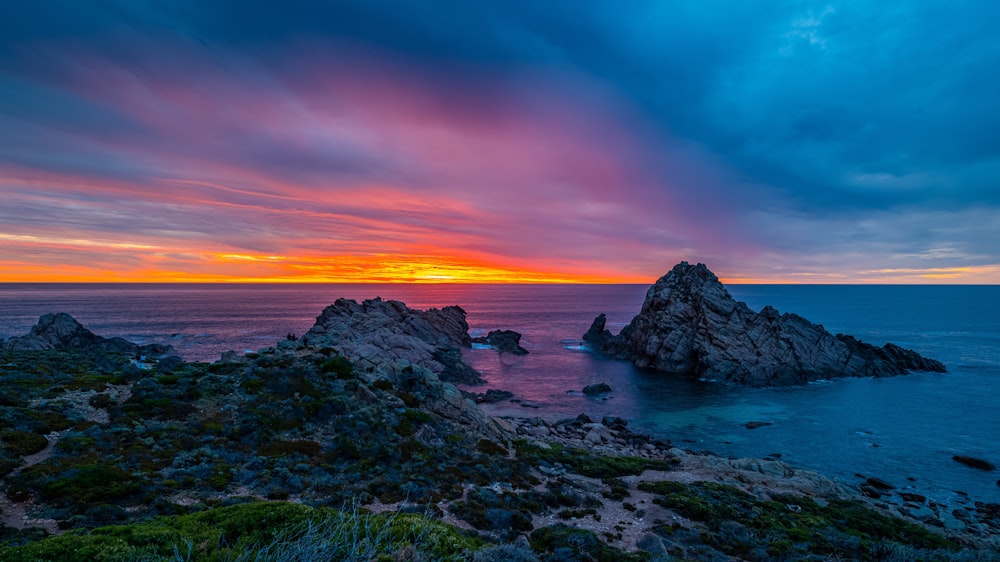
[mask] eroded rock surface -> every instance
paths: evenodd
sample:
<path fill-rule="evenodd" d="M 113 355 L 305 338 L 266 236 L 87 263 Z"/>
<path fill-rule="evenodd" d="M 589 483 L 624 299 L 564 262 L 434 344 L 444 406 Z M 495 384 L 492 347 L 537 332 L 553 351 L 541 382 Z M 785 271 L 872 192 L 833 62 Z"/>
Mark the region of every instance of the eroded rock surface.
<path fill-rule="evenodd" d="M 75 350 L 99 353 L 113 353 L 133 356 L 148 355 L 154 358 L 174 354 L 173 347 L 157 344 L 139 345 L 119 337 L 105 338 L 97 335 L 86 328 L 68 313 L 52 313 L 43 315 L 27 335 L 12 337 L 2 343 L 2 348 L 13 351 Z"/>
<path fill-rule="evenodd" d="M 414 366 L 425 368 L 447 382 L 470 383 L 480 382 L 479 374 L 462 360 L 461 349 L 471 345 L 465 311 L 457 305 L 423 311 L 409 308 L 402 302 L 377 298 L 359 302 L 347 299 L 339 299 L 325 309 L 317 319 L 316 323 L 302 338 L 302 343 L 309 346 L 333 348 L 346 357 L 361 371 L 399 371 Z"/>
<path fill-rule="evenodd" d="M 732 297 L 714 274 L 703 264 L 692 265 L 682 261 L 649 289 L 640 313 L 616 336 L 605 329 L 605 315 L 599 315 L 583 338 L 594 350 L 629 361 L 640 367 L 753 386 L 802 384 L 814 380 L 844 377 L 887 376 L 903 374 L 913 371 L 946 371 L 942 363 L 890 343 L 878 348 L 847 335 L 836 335 L 796 314 L 782 314 L 769 305 L 757 313 Z"/>

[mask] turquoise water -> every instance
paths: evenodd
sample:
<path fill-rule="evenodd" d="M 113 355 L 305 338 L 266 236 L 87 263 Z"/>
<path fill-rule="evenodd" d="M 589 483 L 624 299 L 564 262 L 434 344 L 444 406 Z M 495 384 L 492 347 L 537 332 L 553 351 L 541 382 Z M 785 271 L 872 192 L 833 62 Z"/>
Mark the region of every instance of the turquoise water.
<path fill-rule="evenodd" d="M 730 293 L 756 310 L 769 303 L 783 312 L 795 312 L 835 332 L 850 333 L 872 344 L 894 342 L 946 363 L 948 374 L 922 373 L 882 379 L 856 379 L 778 389 L 746 389 L 640 371 L 628 364 L 596 357 L 580 348 L 579 339 L 597 313 L 607 313 L 611 330 L 618 331 L 640 308 L 647 286 L 630 285 L 590 286 L 320 285 L 76 285 L 0 284 L 0 337 L 26 333 L 43 312 L 66 311 L 103 336 L 121 336 L 140 343 L 159 342 L 173 344 L 186 359 L 214 360 L 225 350 L 252 350 L 272 344 L 289 333 L 302 334 L 325 306 L 337 298 L 395 298 L 417 308 L 458 304 L 466 309 L 473 334 L 499 328 L 518 330 L 531 354 L 520 358 L 501 357 L 492 350 L 470 350 L 467 359 L 483 373 L 488 387 L 509 390 L 528 403 L 506 403 L 490 406 L 492 413 L 557 418 L 581 414 L 622 416 L 635 427 L 687 448 L 734 456 L 781 455 L 782 460 L 856 482 L 859 474 L 878 477 L 945 502 L 959 489 L 983 501 L 1000 502 L 999 473 L 973 470 L 951 460 L 951 455 L 964 454 L 1000 462 L 1000 286 L 730 286 Z M 585 397 L 578 390 L 596 381 L 609 383 L 614 390 L 604 401 Z M 753 420 L 773 424 L 751 430 L 742 425 Z"/>

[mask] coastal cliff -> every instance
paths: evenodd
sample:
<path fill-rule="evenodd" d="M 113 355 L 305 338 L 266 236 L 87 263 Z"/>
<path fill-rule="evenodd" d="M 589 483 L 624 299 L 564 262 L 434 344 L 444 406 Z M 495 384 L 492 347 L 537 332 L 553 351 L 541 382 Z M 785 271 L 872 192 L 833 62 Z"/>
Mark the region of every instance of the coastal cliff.
<path fill-rule="evenodd" d="M 883 377 L 921 371 L 945 372 L 944 364 L 890 343 L 878 348 L 848 335 L 834 334 L 796 314 L 781 314 L 770 305 L 755 313 L 744 303 L 735 300 L 718 279 L 705 265 L 681 262 L 654 284 L 648 291 L 640 313 L 615 336 L 605 328 L 606 317 L 600 314 L 583 338 L 594 350 L 616 358 L 632 361 L 638 367 L 752 386 L 773 386 L 801 384 L 816 380 L 846 377 Z"/>

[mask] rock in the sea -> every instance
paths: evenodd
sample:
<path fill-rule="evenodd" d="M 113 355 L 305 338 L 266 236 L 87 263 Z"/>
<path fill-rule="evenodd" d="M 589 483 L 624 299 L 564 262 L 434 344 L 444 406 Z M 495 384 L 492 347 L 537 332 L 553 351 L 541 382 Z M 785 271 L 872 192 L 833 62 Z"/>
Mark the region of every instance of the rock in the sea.
<path fill-rule="evenodd" d="M 169 356 L 175 353 L 172 347 L 158 344 L 139 345 L 119 337 L 107 338 L 96 335 L 81 324 L 72 316 L 66 313 L 50 313 L 40 317 L 38 322 L 27 335 L 10 338 L 4 342 L 3 348 L 14 351 L 72 350 L 100 354 L 117 354 L 135 357 L 146 356 L 153 358 Z"/>
<path fill-rule="evenodd" d="M 316 323 L 300 340 L 301 345 L 333 348 L 350 360 L 356 369 L 369 372 L 406 369 L 411 365 L 422 367 L 434 373 L 443 381 L 465 383 L 481 383 L 480 374 L 462 361 L 461 348 L 471 346 L 465 310 L 457 306 L 449 306 L 441 309 L 415 310 L 398 301 L 375 298 L 361 303 L 347 299 L 339 299 L 325 309 L 317 319 Z"/>
<path fill-rule="evenodd" d="M 621 359 L 631 360 L 637 366 L 713 380 L 756 386 L 803 384 L 814 380 L 844 377 L 885 376 L 904 374 L 910 371 L 946 371 L 944 364 L 890 343 L 880 348 L 862 342 L 851 336 L 831 333 L 795 314 L 782 314 L 768 305 L 758 313 L 732 297 L 714 274 L 704 264 L 692 265 L 682 261 L 649 289 L 640 313 L 616 336 L 605 328 L 606 317 L 601 313 L 583 337 L 594 350 Z"/>
<path fill-rule="evenodd" d="M 744 424 L 747 429 L 755 429 L 768 426 L 773 425 L 773 422 L 756 421 L 752 421 Z"/>
<path fill-rule="evenodd" d="M 587 386 L 582 389 L 583 394 L 590 396 L 598 395 L 607 393 L 612 391 L 611 387 L 605 383 L 596 383 Z"/>
<path fill-rule="evenodd" d="M 865 483 L 879 490 L 890 490 L 895 488 L 895 486 L 881 479 L 874 477 L 872 477 L 867 479 Z"/>
<path fill-rule="evenodd" d="M 956 461 L 967 466 L 978 469 L 988 471 L 993 471 L 997 467 L 992 463 L 985 460 L 973 457 L 961 455 L 956 455 L 951 458 Z"/>
<path fill-rule="evenodd" d="M 523 348 L 520 344 L 521 334 L 517 332 L 509 330 L 496 330 L 488 332 L 486 339 L 489 344 L 501 353 L 511 353 L 517 355 L 524 355 L 529 353 L 527 349 Z"/>
<path fill-rule="evenodd" d="M 508 400 L 514 397 L 514 393 L 509 391 L 494 389 L 488 389 L 485 393 L 475 394 L 473 399 L 477 403 L 483 403 L 492 404 Z"/>

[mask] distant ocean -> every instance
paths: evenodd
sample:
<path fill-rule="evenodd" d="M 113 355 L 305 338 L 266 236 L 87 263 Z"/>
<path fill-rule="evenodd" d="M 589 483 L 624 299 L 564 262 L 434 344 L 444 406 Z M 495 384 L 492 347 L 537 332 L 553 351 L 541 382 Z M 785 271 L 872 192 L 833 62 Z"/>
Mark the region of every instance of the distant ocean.
<path fill-rule="evenodd" d="M 488 407 L 492 413 L 556 419 L 579 414 L 614 415 L 629 419 L 633 428 L 673 441 L 678 446 L 733 456 L 762 457 L 778 453 L 785 462 L 857 483 L 858 475 L 875 476 L 945 503 L 961 490 L 985 502 L 1000 502 L 999 473 L 968 468 L 950 459 L 956 453 L 984 458 L 1000 466 L 1000 286 L 905 286 L 729 285 L 731 294 L 757 310 L 769 303 L 783 312 L 795 312 L 833 331 L 851 334 L 876 345 L 892 342 L 945 362 L 949 372 L 876 379 L 851 379 L 791 388 L 751 389 L 639 371 L 630 365 L 593 356 L 580 346 L 580 338 L 598 313 L 607 313 L 610 328 L 616 332 L 638 312 L 647 288 L 643 285 L 324 285 L 0 284 L 0 337 L 25 334 L 44 312 L 68 312 L 100 336 L 120 336 L 139 343 L 170 343 L 188 360 L 214 361 L 225 350 L 247 351 L 269 346 L 290 333 L 304 334 L 324 307 L 339 297 L 399 299 L 416 308 L 462 305 L 474 335 L 493 329 L 510 329 L 523 333 L 522 344 L 532 353 L 521 358 L 502 357 L 490 349 L 470 350 L 467 358 L 490 382 L 473 390 L 497 388 L 511 391 L 537 408 L 508 402 Z M 580 389 L 594 382 L 607 382 L 614 390 L 605 402 L 583 396 Z M 774 424 L 751 430 L 742 425 L 755 420 Z"/>

